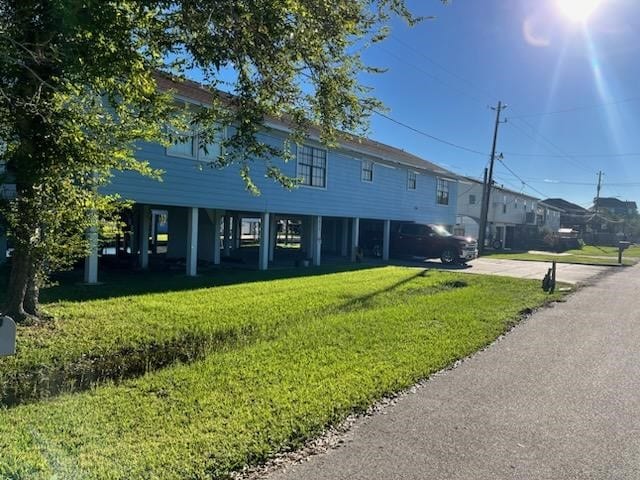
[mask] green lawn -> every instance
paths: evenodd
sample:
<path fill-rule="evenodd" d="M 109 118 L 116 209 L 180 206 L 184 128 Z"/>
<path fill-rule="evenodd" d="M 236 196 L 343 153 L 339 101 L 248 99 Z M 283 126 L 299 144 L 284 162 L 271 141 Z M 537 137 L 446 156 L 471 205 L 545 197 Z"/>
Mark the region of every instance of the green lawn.
<path fill-rule="evenodd" d="M 392 267 L 384 267 L 314 276 L 232 284 L 210 288 L 215 277 L 194 279 L 191 290 L 176 284 L 182 291 L 161 291 L 159 279 L 149 293 L 141 292 L 139 283 L 131 287 L 136 294 L 125 295 L 124 284 L 92 288 L 112 290 L 112 299 L 70 300 L 90 294 L 57 288 L 47 294 L 59 300 L 46 306 L 61 319 L 50 329 L 20 329 L 20 355 L 14 359 L 0 359 L 4 377 L 26 365 L 74 365 L 97 354 L 116 360 L 113 351 L 123 357 L 118 364 L 126 366 L 130 350 L 160 351 L 175 340 L 201 350 L 190 363 L 150 366 L 146 375 L 114 383 L 109 381 L 91 389 L 0 411 L 0 478 L 23 479 L 124 479 L 147 478 L 178 479 L 224 478 L 245 465 L 259 463 L 279 451 L 297 447 L 355 411 L 362 411 L 382 396 L 400 390 L 490 343 L 516 320 L 520 313 L 553 299 L 542 292 L 537 281 Z"/>

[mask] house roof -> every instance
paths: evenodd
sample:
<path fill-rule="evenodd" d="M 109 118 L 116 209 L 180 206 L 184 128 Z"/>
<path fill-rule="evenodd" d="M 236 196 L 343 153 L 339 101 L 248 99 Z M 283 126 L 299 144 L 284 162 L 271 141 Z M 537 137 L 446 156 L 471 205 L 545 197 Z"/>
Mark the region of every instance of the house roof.
<path fill-rule="evenodd" d="M 579 205 L 570 202 L 561 198 L 549 198 L 542 201 L 544 203 L 551 206 L 554 206 L 568 212 L 576 212 L 587 213 L 588 211 L 587 209 Z"/>
<path fill-rule="evenodd" d="M 404 150 L 363 137 L 348 135 L 348 138 L 340 139 L 340 144 L 343 149 L 377 158 L 386 162 L 400 164 L 440 175 L 444 175 L 457 180 L 460 176 L 436 164 Z M 159 88 L 164 91 L 173 90 L 180 96 L 206 104 L 211 102 L 214 94 L 210 89 L 195 81 L 184 79 L 179 80 L 173 79 L 159 72 L 156 79 Z M 272 117 L 265 120 L 265 125 L 269 128 L 285 131 L 291 130 L 292 124 L 285 119 Z M 217 90 L 215 94 L 225 102 L 231 104 L 233 100 L 233 95 Z M 320 133 L 318 129 L 310 129 L 311 138 L 318 138 Z"/>
<path fill-rule="evenodd" d="M 503 185 L 499 185 L 494 183 L 493 188 L 495 190 L 499 190 L 503 192 L 509 193 L 534 200 L 539 201 L 540 199 L 536 197 L 504 187 Z M 461 179 L 468 181 L 478 184 L 482 185 L 484 183 L 483 181 L 473 177 L 467 177 L 465 176 Z"/>
<path fill-rule="evenodd" d="M 561 212 L 565 212 L 565 210 L 564 209 L 554 205 L 546 203 L 545 201 L 541 201 L 540 200 L 539 205 L 541 205 L 552 210 Z"/>
<path fill-rule="evenodd" d="M 617 209 L 615 208 L 632 209 L 637 210 L 637 206 L 636 202 L 630 201 L 623 201 L 617 198 L 613 197 L 602 197 L 598 199 L 594 199 L 594 205 L 596 204 L 600 207 Z"/>

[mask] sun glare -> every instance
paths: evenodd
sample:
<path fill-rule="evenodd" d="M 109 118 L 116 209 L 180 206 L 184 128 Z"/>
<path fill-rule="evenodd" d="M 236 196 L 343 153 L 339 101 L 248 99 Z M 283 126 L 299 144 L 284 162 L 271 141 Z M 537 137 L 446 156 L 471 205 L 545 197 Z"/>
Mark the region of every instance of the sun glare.
<path fill-rule="evenodd" d="M 571 20 L 575 22 L 586 22 L 590 16 L 598 7 L 602 2 L 602 0 L 556 0 L 559 10 Z"/>

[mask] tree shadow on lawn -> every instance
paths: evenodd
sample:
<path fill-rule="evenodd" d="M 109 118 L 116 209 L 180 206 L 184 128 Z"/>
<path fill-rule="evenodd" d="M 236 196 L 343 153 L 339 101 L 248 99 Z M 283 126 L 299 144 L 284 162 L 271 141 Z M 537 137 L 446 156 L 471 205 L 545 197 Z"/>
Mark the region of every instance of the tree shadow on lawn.
<path fill-rule="evenodd" d="M 355 264 L 330 265 L 315 267 L 273 269 L 265 271 L 250 270 L 228 267 L 215 268 L 202 273 L 195 277 L 189 277 L 182 273 L 164 271 L 160 272 L 148 271 L 123 271 L 105 270 L 101 271 L 98 285 L 83 284 L 83 270 L 76 270 L 53 275 L 54 286 L 41 289 L 41 303 L 49 303 L 63 301 L 85 301 L 158 293 L 182 291 L 264 281 L 325 275 L 344 272 L 372 269 L 387 266 L 380 263 L 360 263 Z M 5 266 L 0 268 L 0 302 L 4 302 L 9 276 L 9 268 Z"/>

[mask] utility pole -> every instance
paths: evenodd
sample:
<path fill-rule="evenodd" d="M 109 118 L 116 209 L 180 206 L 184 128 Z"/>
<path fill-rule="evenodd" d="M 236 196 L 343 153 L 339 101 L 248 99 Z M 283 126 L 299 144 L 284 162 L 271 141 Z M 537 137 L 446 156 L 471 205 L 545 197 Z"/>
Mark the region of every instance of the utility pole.
<path fill-rule="evenodd" d="M 599 202 L 601 186 L 601 182 L 603 173 L 604 172 L 600 171 L 598 173 L 598 179 L 597 190 L 594 208 L 596 214 L 600 213 L 599 212 Z"/>
<path fill-rule="evenodd" d="M 478 243 L 479 255 L 483 254 L 486 234 L 490 197 L 493 180 L 493 173 L 494 163 L 496 156 L 496 149 L 499 124 L 501 123 L 500 118 L 501 113 L 507 106 L 502 104 L 499 100 L 497 107 L 492 107 L 492 109 L 496 111 L 496 117 L 489 170 L 484 186 L 481 210 L 480 229 Z"/>

